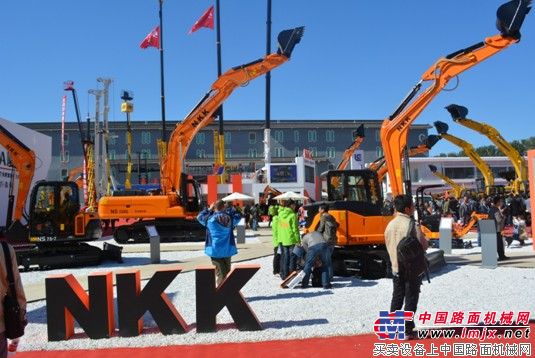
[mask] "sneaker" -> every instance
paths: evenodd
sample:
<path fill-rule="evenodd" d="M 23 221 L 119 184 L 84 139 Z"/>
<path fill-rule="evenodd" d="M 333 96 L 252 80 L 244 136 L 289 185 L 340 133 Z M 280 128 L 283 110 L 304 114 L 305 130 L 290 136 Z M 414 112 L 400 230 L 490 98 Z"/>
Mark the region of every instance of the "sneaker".
<path fill-rule="evenodd" d="M 509 259 L 511 257 L 505 256 L 501 256 L 503 257 L 500 257 L 496 260 L 499 261 L 504 261 Z"/>
<path fill-rule="evenodd" d="M 325 289 L 332 289 L 333 285 L 332 287 L 332 284 L 328 284 L 328 285 L 322 287 Z"/>

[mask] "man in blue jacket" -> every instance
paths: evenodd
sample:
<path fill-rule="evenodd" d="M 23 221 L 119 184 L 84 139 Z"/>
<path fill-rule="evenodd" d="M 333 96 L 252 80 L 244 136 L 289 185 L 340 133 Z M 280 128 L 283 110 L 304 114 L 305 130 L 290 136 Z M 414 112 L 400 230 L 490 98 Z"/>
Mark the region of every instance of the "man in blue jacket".
<path fill-rule="evenodd" d="M 237 254 L 237 249 L 234 237 L 233 230 L 240 220 L 242 216 L 234 210 L 230 211 L 225 211 L 225 206 L 223 201 L 219 200 L 210 206 L 210 208 L 202 211 L 197 217 L 198 221 L 207 228 L 206 233 L 205 252 L 211 259 L 212 263 L 216 269 L 217 285 L 224 281 L 231 268 L 231 256 Z"/>

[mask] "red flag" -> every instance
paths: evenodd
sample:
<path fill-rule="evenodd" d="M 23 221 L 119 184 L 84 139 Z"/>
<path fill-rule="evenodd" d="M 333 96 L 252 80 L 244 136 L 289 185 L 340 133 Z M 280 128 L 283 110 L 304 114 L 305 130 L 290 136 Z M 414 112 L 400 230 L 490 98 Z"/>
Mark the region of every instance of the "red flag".
<path fill-rule="evenodd" d="M 140 48 L 144 49 L 148 47 L 154 47 L 159 48 L 160 42 L 160 31 L 159 26 L 157 26 L 148 34 L 140 44 Z"/>
<path fill-rule="evenodd" d="M 204 14 L 200 17 L 194 25 L 193 25 L 188 34 L 190 34 L 198 30 L 203 27 L 206 27 L 212 29 L 214 28 L 214 7 L 212 6 L 206 10 Z"/>

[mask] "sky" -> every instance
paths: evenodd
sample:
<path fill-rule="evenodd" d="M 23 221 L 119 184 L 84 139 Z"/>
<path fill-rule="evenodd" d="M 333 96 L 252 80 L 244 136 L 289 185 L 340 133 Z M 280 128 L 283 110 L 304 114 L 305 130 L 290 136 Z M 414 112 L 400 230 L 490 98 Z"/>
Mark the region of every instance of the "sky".
<path fill-rule="evenodd" d="M 296 47 L 290 61 L 272 72 L 271 119 L 383 119 L 389 116 L 427 69 L 441 57 L 498 33 L 495 27 L 496 9 L 506 0 L 390 1 L 364 0 L 272 0 L 272 49 L 276 49 L 276 36 L 280 30 L 301 26 L 307 27 L 303 39 Z M 158 0 L 75 0 L 4 0 L 0 4 L 0 117 L 16 122 L 60 122 L 64 80 L 73 80 L 77 89 L 82 113 L 94 113 L 94 99 L 86 91 L 98 87 L 97 77 L 113 78 L 110 96 L 110 120 L 124 120 L 124 114 L 120 112 L 121 91 L 126 89 L 134 92 L 134 120 L 157 120 L 161 119 L 160 104 L 159 60 L 157 48 L 139 49 L 139 43 L 158 23 Z M 441 92 L 414 123 L 424 124 L 440 120 L 450 124 L 450 133 L 470 141 L 475 146 L 490 144 L 486 138 L 452 122 L 444 107 L 452 102 L 469 108 L 469 117 L 495 126 L 507 140 L 520 139 L 535 135 L 534 107 L 535 97 L 535 18 L 533 13 L 528 15 L 522 29 L 522 41 L 462 74 L 456 90 Z M 215 31 L 204 28 L 188 36 L 189 28 L 215 0 L 164 0 L 164 32 L 166 111 L 168 120 L 180 120 L 189 112 L 217 78 Z M 222 71 L 266 55 L 266 0 L 221 0 Z M 224 105 L 225 119 L 265 119 L 265 80 L 260 77 L 244 88 L 237 89 Z M 441 140 L 431 153 L 458 150 L 450 144 Z M 68 96 L 67 121 L 76 121 L 72 101 Z M 453 79 L 448 88 L 456 87 Z"/>

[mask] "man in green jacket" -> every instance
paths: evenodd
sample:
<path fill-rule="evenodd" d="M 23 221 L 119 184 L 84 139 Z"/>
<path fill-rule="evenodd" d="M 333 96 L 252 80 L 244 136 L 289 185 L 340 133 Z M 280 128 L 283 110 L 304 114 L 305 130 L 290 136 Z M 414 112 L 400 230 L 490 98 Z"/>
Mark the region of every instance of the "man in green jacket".
<path fill-rule="evenodd" d="M 285 201 L 280 202 L 277 218 L 277 238 L 282 246 L 281 262 L 280 273 L 283 280 L 296 268 L 296 262 L 295 255 L 292 254 L 294 246 L 300 242 L 300 237 L 298 225 L 297 215 L 294 210 L 287 206 Z"/>

